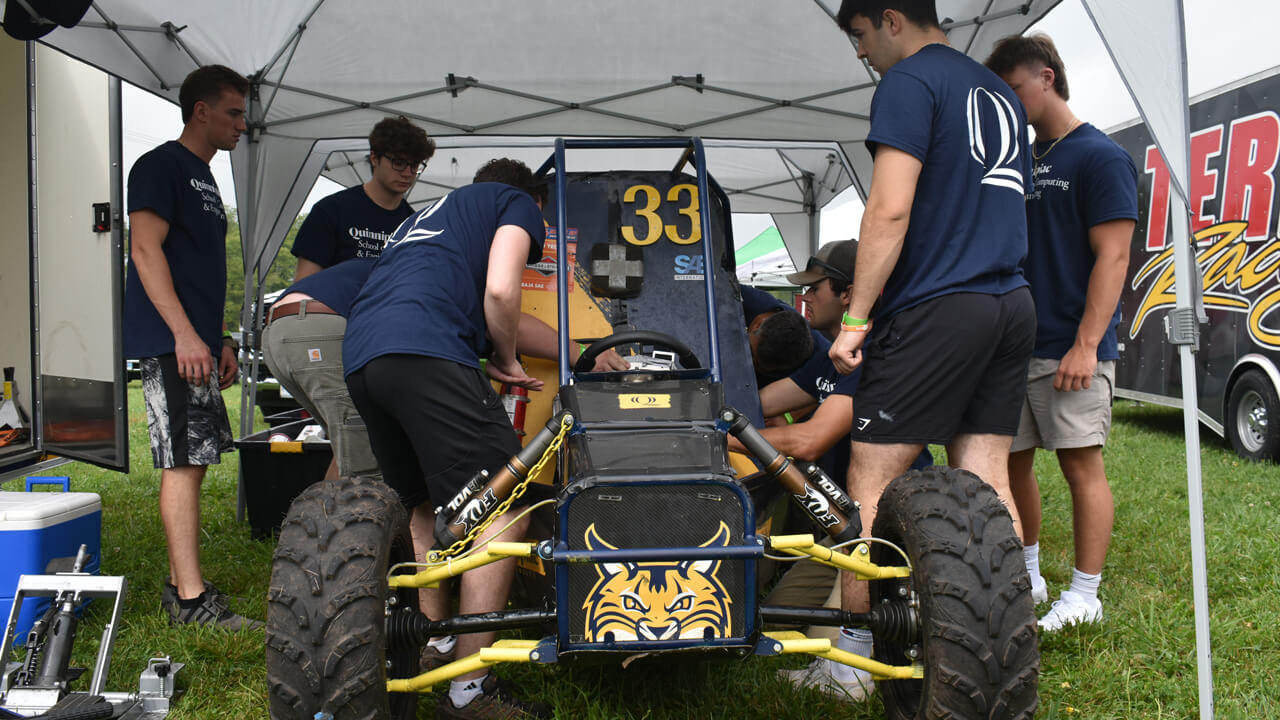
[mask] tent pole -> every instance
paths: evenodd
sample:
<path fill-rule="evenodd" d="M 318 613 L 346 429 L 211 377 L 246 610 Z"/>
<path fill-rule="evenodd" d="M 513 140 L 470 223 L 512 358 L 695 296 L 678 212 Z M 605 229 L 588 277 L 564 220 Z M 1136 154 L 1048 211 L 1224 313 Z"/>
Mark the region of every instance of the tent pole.
<path fill-rule="evenodd" d="M 247 198 L 249 207 L 239 208 L 237 213 L 241 231 L 241 250 L 245 277 L 241 318 L 245 329 L 244 344 L 248 347 L 250 375 L 249 379 L 241 378 L 240 435 L 245 438 L 251 433 L 253 425 L 253 412 L 256 402 L 257 353 L 253 350 L 261 345 L 256 320 L 262 310 L 250 298 L 259 298 L 261 281 L 258 266 L 260 254 L 251 250 L 258 246 L 256 241 L 258 184 L 257 175 L 260 146 L 257 136 L 256 122 L 260 121 L 261 105 L 258 84 L 251 87 L 248 99 L 250 130 L 247 134 L 246 171 L 243 175 L 247 182 L 247 192 L 240 196 Z M 245 477 L 243 463 L 238 463 L 238 477 L 236 521 L 243 522 L 246 514 Z"/>
<path fill-rule="evenodd" d="M 819 246 L 820 214 L 817 208 L 816 197 L 814 186 L 814 175 L 806 172 L 802 177 L 803 187 L 804 209 L 808 219 L 808 243 L 809 257 L 816 255 Z M 797 266 L 798 271 L 804 269 Z"/>
<path fill-rule="evenodd" d="M 1197 671 L 1200 719 L 1210 720 L 1214 715 L 1211 644 L 1207 582 L 1206 546 L 1198 410 L 1198 391 L 1194 353 L 1198 345 L 1198 323 L 1191 296 L 1195 283 L 1190 273 L 1199 271 L 1194 248 L 1189 239 L 1189 215 L 1180 196 L 1175 195 L 1173 239 L 1174 245 L 1176 309 L 1170 312 L 1166 329 L 1172 343 L 1178 346 L 1181 373 L 1192 564 Z"/>

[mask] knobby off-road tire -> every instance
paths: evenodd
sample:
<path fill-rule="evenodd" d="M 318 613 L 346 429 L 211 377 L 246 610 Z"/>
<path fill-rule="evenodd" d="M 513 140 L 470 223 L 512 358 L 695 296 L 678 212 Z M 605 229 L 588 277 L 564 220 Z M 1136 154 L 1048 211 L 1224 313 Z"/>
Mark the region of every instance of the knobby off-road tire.
<path fill-rule="evenodd" d="M 875 638 L 875 658 L 894 665 L 909 663 L 908 651 L 914 647 L 924 665 L 924 680 L 883 681 L 880 685 L 888 719 L 927 718 L 1032 718 L 1037 707 L 1039 658 L 1033 600 L 1019 542 L 1010 515 L 992 488 L 970 472 L 937 466 L 903 475 L 888 486 L 879 503 L 872 534 L 901 546 L 911 560 L 913 572 L 911 579 L 870 582 L 872 604 L 902 599 L 904 586 L 917 598 L 919 636 L 911 640 Z M 901 564 L 901 556 L 892 549 L 875 543 L 871 557 L 883 565 Z"/>
<path fill-rule="evenodd" d="M 386 580 L 389 565 L 413 559 L 406 513 L 395 492 L 380 481 L 358 478 L 313 484 L 295 499 L 284 521 L 273 558 L 266 632 L 266 663 L 271 715 L 276 720 L 312 720 L 320 709 L 331 713 L 336 720 L 401 720 L 415 716 L 417 694 L 388 694 L 386 678 L 417 675 L 417 653 L 411 649 L 389 656 L 386 651 L 385 612 L 389 590 Z M 416 602 L 417 590 L 397 591 L 397 606 Z"/>

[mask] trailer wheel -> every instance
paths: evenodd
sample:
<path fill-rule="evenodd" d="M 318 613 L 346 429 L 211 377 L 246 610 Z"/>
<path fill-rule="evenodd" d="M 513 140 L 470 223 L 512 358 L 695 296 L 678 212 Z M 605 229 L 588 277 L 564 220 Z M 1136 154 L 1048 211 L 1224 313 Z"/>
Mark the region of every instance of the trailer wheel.
<path fill-rule="evenodd" d="M 908 554 L 914 574 L 908 579 L 871 581 L 871 603 L 901 603 L 905 597 L 914 600 L 917 617 L 915 637 L 875 637 L 875 658 L 897 666 L 918 659 L 924 664 L 924 679 L 879 682 L 887 717 L 893 720 L 912 718 L 1033 718 L 1037 705 L 1039 659 L 1034 608 L 1020 544 L 1009 514 L 991 487 L 968 471 L 936 466 L 906 474 L 891 483 L 880 499 L 872 535 L 893 542 Z M 891 548 L 874 543 L 872 558 L 884 565 L 902 564 L 902 556 Z"/>
<path fill-rule="evenodd" d="M 311 720 L 322 710 L 336 718 L 402 720 L 415 716 L 417 694 L 388 694 L 386 679 L 418 675 L 416 648 L 408 648 L 389 655 L 386 650 L 386 610 L 389 603 L 416 605 L 417 590 L 400 590 L 391 598 L 386 578 L 390 564 L 412 560 L 413 554 L 406 513 L 396 493 L 379 480 L 356 478 L 314 484 L 295 499 L 283 523 L 272 562 L 266 634 L 266 667 L 272 719 Z"/>
<path fill-rule="evenodd" d="M 1268 376 L 1255 368 L 1243 373 L 1233 386 L 1229 399 L 1225 425 L 1229 441 L 1238 455 L 1253 460 L 1274 460 L 1280 457 L 1280 400 Z"/>

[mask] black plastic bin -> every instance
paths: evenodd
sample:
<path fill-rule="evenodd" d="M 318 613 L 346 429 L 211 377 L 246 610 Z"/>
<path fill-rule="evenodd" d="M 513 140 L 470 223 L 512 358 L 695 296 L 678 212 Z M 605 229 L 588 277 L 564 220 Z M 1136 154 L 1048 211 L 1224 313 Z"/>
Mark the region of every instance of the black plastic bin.
<path fill-rule="evenodd" d="M 275 428 L 282 425 L 300 420 L 309 419 L 312 415 L 304 408 L 298 407 L 293 409 L 275 413 L 264 417 L 264 420 L 270 428 Z"/>
<path fill-rule="evenodd" d="M 307 487 L 323 479 L 332 458 L 332 448 L 327 440 L 294 441 L 306 426 L 316 424 L 312 419 L 299 419 L 235 440 L 244 477 L 246 509 L 253 539 L 269 538 L 278 529 L 293 499 Z M 270 442 L 269 436 L 283 433 L 290 438 L 289 442 Z"/>
<path fill-rule="evenodd" d="M 301 408 L 300 404 L 293 398 L 283 396 L 278 386 L 260 385 L 256 391 L 256 403 L 265 416 L 271 414 L 278 414 L 284 411 Z"/>

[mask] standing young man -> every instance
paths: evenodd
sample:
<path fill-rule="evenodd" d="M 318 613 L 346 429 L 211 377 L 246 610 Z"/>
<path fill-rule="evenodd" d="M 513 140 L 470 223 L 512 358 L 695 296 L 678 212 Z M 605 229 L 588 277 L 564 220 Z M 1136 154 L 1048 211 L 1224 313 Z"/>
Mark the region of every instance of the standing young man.
<path fill-rule="evenodd" d="M 1110 427 L 1121 296 L 1137 214 L 1137 170 L 1127 153 L 1099 130 L 1075 116 L 1067 104 L 1069 91 L 1062 60 L 1048 35 L 1007 37 L 998 43 L 985 64 L 1006 81 L 1022 101 L 1038 141 L 1032 146 L 1034 186 L 1026 201 L 1030 247 L 1025 268 L 1036 303 L 1038 328 L 1019 429 L 1008 466 L 1013 494 L 1023 524 L 1024 552 L 1036 602 L 1048 600 L 1047 586 L 1039 570 L 1040 494 L 1033 466 L 1036 447 L 1055 451 L 1072 496 L 1075 566 L 1071 583 L 1038 625 L 1050 633 L 1065 626 L 1102 620 L 1102 608 L 1097 592 L 1112 530 L 1114 507 L 1101 452 Z"/>
<path fill-rule="evenodd" d="M 128 182 L 130 253 L 125 297 L 124 356 L 140 359 L 154 465 L 161 469 L 160 510 L 167 541 L 170 571 L 160 602 L 174 624 L 211 624 L 233 630 L 262 625 L 231 612 L 226 597 L 202 576 L 199 560 L 200 490 L 208 465 L 220 463 L 220 453 L 232 450 L 232 434 L 220 391 L 234 383 L 238 369 L 234 350 L 222 338 L 226 283 L 225 241 L 227 226 L 223 203 L 208 164 L 218 150 L 232 151 L 245 127 L 246 79 L 226 67 L 215 65 L 198 68 L 184 80 L 179 97 L 184 128 L 178 140 L 166 143 L 142 156 L 131 169 Z"/>
<path fill-rule="evenodd" d="M 391 234 L 413 211 L 404 198 L 434 153 L 435 145 L 425 132 L 403 116 L 385 118 L 376 124 L 369 135 L 370 151 L 368 157 L 372 174 L 367 181 L 327 196 L 315 204 L 297 233 L 291 251 L 298 258 L 294 280 L 299 280 L 348 259 L 378 257 Z"/>
<path fill-rule="evenodd" d="M 1035 330 L 1034 307 L 1019 266 L 1027 251 L 1024 195 L 1030 172 L 1025 119 L 1021 104 L 1001 78 L 948 45 L 932 0 L 844 0 L 837 15 L 838 26 L 853 37 L 859 53 L 882 77 L 873 98 L 867 146 L 874 156 L 873 176 L 859 237 L 858 260 L 846 314 L 830 352 L 837 369 L 847 374 L 867 360 L 857 393 L 849 474 L 850 495 L 861 503 L 864 532 L 870 534 L 881 492 L 931 443 L 946 444 L 950 464 L 973 472 L 993 487 L 1012 512 L 1015 530 L 1019 527 L 1007 477 L 1008 449 L 1016 431 Z M 845 609 L 864 612 L 870 608 L 867 584 L 844 574 Z"/>
<path fill-rule="evenodd" d="M 541 189 L 527 166 L 506 158 L 483 165 L 472 185 L 450 192 L 405 222 L 395 233 L 351 308 L 342 355 L 350 394 L 369 431 L 369 438 L 384 478 L 410 510 L 415 551 L 421 558 L 432 544 L 434 508 L 447 502 L 481 468 L 495 472 L 521 448 L 500 400 L 480 368 L 479 357 L 488 356 L 486 371 L 491 378 L 538 390 L 543 384 L 525 373 L 516 356 L 516 336 L 520 315 L 521 279 L 525 265 L 539 259 L 546 229 L 540 209 Z M 437 718 L 522 717 L 536 713 L 516 700 L 486 668 L 460 676 L 440 699 Z M 513 559 L 470 570 L 460 577 L 460 613 L 497 612 L 505 606 L 516 566 Z M 448 599 L 440 588 L 420 590 L 421 610 L 433 619 L 446 616 Z M 497 522 L 475 540 L 477 547 L 491 539 L 513 541 L 523 535 L 528 524 L 527 516 L 505 530 Z M 494 632 L 459 635 L 454 652 L 464 658 L 493 643 Z"/>

